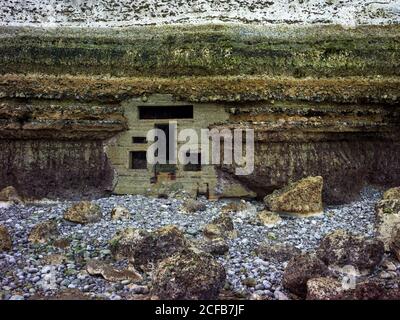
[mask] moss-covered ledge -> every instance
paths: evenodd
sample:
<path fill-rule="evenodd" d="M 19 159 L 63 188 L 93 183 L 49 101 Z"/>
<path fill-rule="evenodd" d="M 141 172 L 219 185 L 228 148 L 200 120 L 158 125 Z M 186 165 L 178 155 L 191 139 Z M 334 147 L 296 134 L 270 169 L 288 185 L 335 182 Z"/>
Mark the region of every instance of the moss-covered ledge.
<path fill-rule="evenodd" d="M 228 102 L 273 100 L 348 103 L 375 103 L 391 105 L 398 105 L 400 97 L 400 77 L 354 77 L 332 78 L 306 78 L 255 76 L 217 76 L 195 77 L 154 78 L 148 77 L 123 77 L 83 76 L 35 74 L 6 74 L 0 76 L 0 98 L 29 98 L 66 99 L 88 101 L 96 100 L 103 101 L 121 101 L 129 98 L 157 93 L 171 94 L 178 99 L 195 102 Z"/>
<path fill-rule="evenodd" d="M 362 26 L 355 28 L 345 28 L 338 26 L 255 26 L 226 24 L 226 25 L 181 26 L 164 26 L 99 29 L 56 28 L 51 29 L 0 27 L 0 73 L 30 73 L 115 76 L 134 77 L 216 76 L 259 75 L 296 77 L 314 77 L 383 76 L 400 76 L 400 26 Z"/>

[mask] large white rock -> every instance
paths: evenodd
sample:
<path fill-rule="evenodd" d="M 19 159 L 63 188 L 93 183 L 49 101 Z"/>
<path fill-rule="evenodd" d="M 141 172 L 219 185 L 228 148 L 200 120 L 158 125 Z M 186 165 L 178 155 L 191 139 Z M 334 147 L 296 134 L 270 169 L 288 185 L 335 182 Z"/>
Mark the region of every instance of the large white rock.
<path fill-rule="evenodd" d="M 399 188 L 394 188 L 387 190 L 384 194 L 383 199 L 377 203 L 375 207 L 376 221 L 376 230 L 377 236 L 384 244 L 385 250 L 389 251 L 392 240 L 396 233 L 400 228 L 400 193 Z"/>
<path fill-rule="evenodd" d="M 297 215 L 300 216 L 319 214 L 323 212 L 322 198 L 323 178 L 319 176 L 314 177 L 308 177 L 292 183 L 285 187 L 272 193 L 264 198 L 264 201 L 268 209 L 274 212 Z"/>

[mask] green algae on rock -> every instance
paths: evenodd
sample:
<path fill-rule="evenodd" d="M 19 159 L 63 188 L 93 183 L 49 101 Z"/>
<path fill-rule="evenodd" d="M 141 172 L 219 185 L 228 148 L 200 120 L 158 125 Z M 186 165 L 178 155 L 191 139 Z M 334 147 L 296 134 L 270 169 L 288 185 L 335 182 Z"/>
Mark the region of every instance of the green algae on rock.
<path fill-rule="evenodd" d="M 265 197 L 264 201 L 269 210 L 276 212 L 290 214 L 297 214 L 300 216 L 306 216 L 312 214 L 319 214 L 323 212 L 322 199 L 323 178 L 319 176 L 315 177 L 308 177 L 290 184 L 286 187 L 282 189 L 274 191 L 273 193 Z"/>

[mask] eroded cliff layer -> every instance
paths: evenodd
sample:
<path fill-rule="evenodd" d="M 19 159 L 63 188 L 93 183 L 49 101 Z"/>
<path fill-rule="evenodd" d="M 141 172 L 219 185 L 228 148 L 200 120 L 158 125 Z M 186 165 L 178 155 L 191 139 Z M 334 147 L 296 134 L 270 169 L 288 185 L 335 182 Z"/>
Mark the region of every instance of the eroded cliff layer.
<path fill-rule="evenodd" d="M 24 196 L 31 198 L 77 198 L 98 196 L 112 190 L 112 183 L 113 171 L 103 151 L 102 141 L 56 141 L 49 139 L 41 139 L 39 140 L 0 140 L 1 151 L 0 156 L 1 166 L 0 175 L 1 187 L 12 185 Z"/>
<path fill-rule="evenodd" d="M 45 197 L 56 198 L 93 197 L 112 190 L 113 170 L 104 152 L 104 141 L 111 137 L 125 128 L 125 121 L 119 106 L 94 103 L 83 103 L 71 101 L 27 99 L 1 99 L 0 106 L 0 169 L 0 188 L 11 185 L 15 187 L 23 196 L 37 198 Z"/>
<path fill-rule="evenodd" d="M 278 187 L 283 187 L 289 181 L 295 181 L 307 176 L 315 176 L 319 175 L 324 177 L 324 200 L 328 203 L 339 203 L 352 200 L 365 184 L 396 185 L 400 180 L 399 114 L 395 106 L 325 104 L 266 102 L 250 109 L 245 107 L 233 109 L 229 125 L 223 124 L 215 127 L 220 128 L 252 128 L 255 133 L 255 170 L 251 175 L 238 177 L 242 182 L 253 189 L 259 195 L 266 195 Z M 223 170 L 233 173 L 233 168 L 222 166 Z"/>
<path fill-rule="evenodd" d="M 229 116 L 228 120 L 214 126 L 233 128 L 253 128 L 256 135 L 255 171 L 252 175 L 239 178 L 241 182 L 261 196 L 293 180 L 309 175 L 323 175 L 326 181 L 324 201 L 331 203 L 351 200 L 365 183 L 392 185 L 400 183 L 400 119 L 399 108 L 400 86 L 400 26 L 366 26 L 349 29 L 335 26 L 293 27 L 219 26 L 141 27 L 114 30 L 1 28 L 0 38 L 0 137 L 6 151 L 1 164 L 1 186 L 12 184 L 21 187 L 26 195 L 53 195 L 55 190 L 82 189 L 89 185 L 101 193 L 111 188 L 112 173 L 103 150 L 109 139 L 127 128 L 121 104 L 129 99 L 159 94 L 171 94 L 176 101 L 216 104 L 224 107 Z M 76 160 L 82 164 L 68 177 L 54 172 L 73 165 Z M 42 168 L 44 161 L 52 164 L 47 175 L 45 167 L 38 175 L 25 165 Z M 72 156 L 64 162 L 66 150 L 72 145 Z M 45 188 L 35 188 L 37 182 L 51 187 L 47 192 Z M 96 156 L 85 157 L 86 147 Z M 31 154 L 31 148 L 40 150 L 40 156 Z M 225 172 L 232 172 L 232 168 L 222 167 Z M 19 150 L 12 161 L 13 149 Z M 62 183 L 67 177 L 71 183 Z"/>

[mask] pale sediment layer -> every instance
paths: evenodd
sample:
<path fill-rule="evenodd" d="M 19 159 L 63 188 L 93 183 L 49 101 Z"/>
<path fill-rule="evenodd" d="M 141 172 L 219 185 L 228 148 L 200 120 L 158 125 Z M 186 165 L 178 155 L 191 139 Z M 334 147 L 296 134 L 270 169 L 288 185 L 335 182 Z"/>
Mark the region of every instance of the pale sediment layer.
<path fill-rule="evenodd" d="M 350 1 L 326 0 L 270 0 L 266 1 L 256 0 L 234 0 L 220 1 L 204 0 L 196 1 L 184 0 L 180 1 L 166 0 L 158 1 L 151 0 L 123 1 L 107 0 L 94 1 L 60 0 L 3 0 L 0 10 L 0 19 L 3 25 L 22 25 L 46 27 L 51 26 L 90 26 L 113 27 L 132 25 L 163 24 L 176 24 L 222 22 L 239 22 L 252 24 L 309 24 L 322 23 L 329 24 L 333 23 L 346 25 L 367 24 L 385 24 L 398 23 L 400 19 L 399 4 L 398 0 L 375 1 L 371 0 L 354 0 Z"/>

